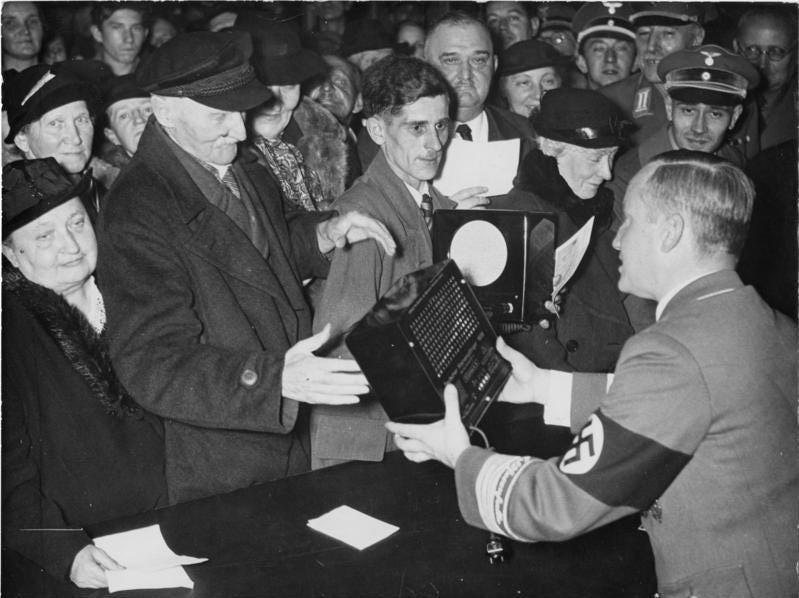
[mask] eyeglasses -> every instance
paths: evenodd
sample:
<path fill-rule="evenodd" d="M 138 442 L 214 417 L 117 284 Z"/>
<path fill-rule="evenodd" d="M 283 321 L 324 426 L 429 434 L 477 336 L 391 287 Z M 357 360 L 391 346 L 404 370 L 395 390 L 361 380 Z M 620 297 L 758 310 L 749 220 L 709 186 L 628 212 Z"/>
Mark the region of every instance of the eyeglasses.
<path fill-rule="evenodd" d="M 754 45 L 743 48 L 740 48 L 739 53 L 750 61 L 759 61 L 762 55 L 765 54 L 770 62 L 777 62 L 783 60 L 787 55 L 793 51 L 796 46 L 796 43 L 791 47 L 786 49 L 778 46 L 770 46 L 764 49 L 763 47 Z"/>

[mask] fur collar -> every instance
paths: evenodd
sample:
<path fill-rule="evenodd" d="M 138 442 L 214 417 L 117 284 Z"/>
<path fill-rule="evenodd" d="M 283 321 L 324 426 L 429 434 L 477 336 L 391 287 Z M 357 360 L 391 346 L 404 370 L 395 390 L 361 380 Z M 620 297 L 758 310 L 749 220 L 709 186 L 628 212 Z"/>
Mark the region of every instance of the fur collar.
<path fill-rule="evenodd" d="M 302 132 L 301 136 L 295 144 L 302 154 L 308 167 L 312 169 L 319 175 L 324 199 L 331 203 L 345 191 L 345 186 L 348 176 L 346 130 L 328 110 L 308 98 L 303 98 L 295 111 L 293 116 Z"/>
<path fill-rule="evenodd" d="M 556 158 L 544 155 L 539 149 L 533 149 L 525 157 L 519 170 L 516 188 L 533 194 L 552 205 L 558 210 L 566 212 L 578 227 L 583 225 L 592 216 L 596 217 L 594 229 L 609 222 L 611 216 L 613 203 L 613 195 L 607 188 L 600 187 L 595 197 L 587 200 L 580 199 L 574 194 L 568 184 L 559 173 Z"/>
<path fill-rule="evenodd" d="M 55 342 L 75 371 L 84 379 L 92 394 L 101 404 L 109 414 L 119 417 L 125 416 L 142 417 L 142 410 L 124 388 L 114 372 L 103 334 L 98 334 L 79 309 L 71 305 L 59 295 L 51 290 L 29 281 L 22 273 L 3 258 L 2 276 L 2 286 L 4 293 L 9 293 L 18 299 Z"/>

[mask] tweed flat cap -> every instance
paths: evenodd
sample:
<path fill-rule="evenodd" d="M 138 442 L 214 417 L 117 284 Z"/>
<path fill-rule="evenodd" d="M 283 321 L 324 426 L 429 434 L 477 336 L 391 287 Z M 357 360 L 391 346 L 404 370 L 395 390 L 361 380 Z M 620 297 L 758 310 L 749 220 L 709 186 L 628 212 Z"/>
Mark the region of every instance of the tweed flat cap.
<path fill-rule="evenodd" d="M 29 160 L 19 160 L 8 164 L 3 168 L 2 189 L 2 235 L 4 239 L 15 230 L 33 221 L 58 206 L 73 198 L 82 198 L 90 190 L 92 177 L 90 168 L 78 178 L 72 177 L 65 172 L 53 157 L 43 159 Z"/>
<path fill-rule="evenodd" d="M 180 34 L 153 51 L 146 61 L 136 71 L 136 82 L 141 88 L 153 94 L 175 97 L 186 97 L 212 108 L 227 111 L 245 111 L 261 104 L 270 98 L 272 94 L 256 77 L 250 58 L 252 54 L 252 42 L 248 33 L 228 30 L 219 32 L 195 32 Z"/>
<path fill-rule="evenodd" d="M 626 138 L 627 127 L 618 108 L 613 102 L 597 91 L 577 88 L 559 88 L 547 92 L 542 98 L 540 111 L 531 122 L 539 136 L 588 148 L 602 148 L 622 145 Z"/>
<path fill-rule="evenodd" d="M 715 105 L 732 105 L 742 103 L 747 94 L 747 90 L 752 89 L 758 85 L 760 78 L 758 71 L 748 60 L 717 45 L 705 45 L 695 48 L 687 48 L 671 54 L 662 59 L 658 66 L 658 74 L 668 94 L 679 101 Z"/>

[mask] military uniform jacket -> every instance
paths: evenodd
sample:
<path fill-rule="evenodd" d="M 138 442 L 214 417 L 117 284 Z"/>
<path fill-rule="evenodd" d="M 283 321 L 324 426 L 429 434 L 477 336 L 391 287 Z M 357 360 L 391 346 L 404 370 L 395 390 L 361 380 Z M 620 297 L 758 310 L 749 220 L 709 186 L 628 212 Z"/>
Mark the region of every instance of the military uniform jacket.
<path fill-rule="evenodd" d="M 326 275 L 328 264 L 317 248 L 315 225 L 331 213 L 284 214 L 278 185 L 250 153 L 241 151 L 232 168 L 259 211 L 266 248 L 258 249 L 232 219 L 210 202 L 204 193 L 222 193 L 224 189 L 200 189 L 177 156 L 178 149 L 152 118 L 142 136 L 138 151 L 112 187 L 100 220 L 98 282 L 106 302 L 111 355 L 121 381 L 145 408 L 165 418 L 167 477 L 171 502 L 228 491 L 309 468 L 294 430 L 299 414 L 298 402 L 281 397 L 281 380 L 285 351 L 311 332 L 311 314 L 303 296 L 301 278 Z"/>
<path fill-rule="evenodd" d="M 659 590 L 664 597 L 734 598 L 795 596 L 796 531 L 798 479 L 796 457 L 796 325 L 767 306 L 751 287 L 745 287 L 733 271 L 719 271 L 689 284 L 668 303 L 659 321 L 626 342 L 611 387 L 563 455 L 546 461 L 527 457 L 509 457 L 470 446 L 455 464 L 460 508 L 467 522 L 525 541 L 564 540 L 637 511 L 647 511 L 642 520 L 653 547 Z M 572 403 L 591 402 L 577 394 L 582 385 L 575 384 Z"/>
<path fill-rule="evenodd" d="M 397 244 L 397 253 L 390 258 L 376 242 L 362 242 L 335 252 L 321 302 L 314 317 L 314 329 L 318 331 L 330 322 L 335 346 L 332 355 L 348 355 L 342 336 L 351 326 L 361 319 L 388 290 L 403 276 L 432 264 L 432 241 L 420 209 L 403 181 L 391 169 L 381 150 L 366 172 L 333 206 L 341 213 L 356 210 L 374 217 L 386 225 Z M 315 406 L 312 411 L 312 453 L 314 466 L 330 463 L 330 459 L 349 460 L 353 459 L 374 461 L 382 460 L 387 440 L 387 433 L 383 425 L 388 418 L 374 397 L 364 397 L 362 404 L 351 406 Z M 434 209 L 455 208 L 455 203 L 440 194 L 431 185 L 429 189 Z"/>
<path fill-rule="evenodd" d="M 644 77 L 643 73 L 634 73 L 625 79 L 599 89 L 601 93 L 613 101 L 622 111 L 626 119 L 633 123 L 635 129 L 630 138 L 630 143 L 634 146 L 639 145 L 656 133 L 656 131 L 668 121 L 665 109 L 665 92 L 662 88 L 651 83 Z"/>

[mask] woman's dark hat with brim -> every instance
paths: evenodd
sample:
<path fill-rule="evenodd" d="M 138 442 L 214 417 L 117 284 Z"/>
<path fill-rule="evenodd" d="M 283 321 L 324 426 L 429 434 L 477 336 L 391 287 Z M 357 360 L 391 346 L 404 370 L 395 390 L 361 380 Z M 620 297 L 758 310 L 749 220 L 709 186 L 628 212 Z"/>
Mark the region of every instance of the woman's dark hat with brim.
<path fill-rule="evenodd" d="M 59 63 L 52 65 L 41 64 L 30 67 L 20 72 L 10 71 L 5 73 L 2 87 L 3 109 L 7 111 L 9 126 L 9 132 L 5 139 L 5 143 L 13 143 L 16 135 L 27 125 L 36 121 L 50 111 L 76 101 L 85 101 L 90 112 L 95 113 L 98 83 L 113 75 L 108 66 L 99 61 L 86 61 L 78 60 Z"/>
<path fill-rule="evenodd" d="M 327 65 L 317 53 L 302 46 L 299 34 L 289 24 L 268 19 L 256 13 L 242 12 L 238 14 L 233 30 L 247 31 L 252 37 L 254 50 L 251 61 L 255 68 L 258 79 L 265 85 L 298 85 L 314 77 L 327 73 Z"/>
<path fill-rule="evenodd" d="M 613 102 L 597 91 L 587 89 L 569 88 L 559 88 L 547 92 L 542 98 L 540 110 L 531 122 L 537 134 L 543 137 L 587 148 L 603 148 L 623 145 L 627 138 L 628 124 L 623 119 L 621 112 Z"/>
<path fill-rule="evenodd" d="M 91 188 L 91 168 L 79 176 L 68 175 L 53 157 L 43 159 L 21 160 L 9 163 L 3 168 L 2 191 L 2 238 L 6 239 L 11 233 L 73 198 L 85 199 Z"/>
<path fill-rule="evenodd" d="M 250 60 L 252 53 L 252 40 L 246 32 L 227 30 L 218 32 L 195 32 L 179 34 L 155 50 L 136 70 L 136 82 L 142 89 L 156 95 L 188 98 L 216 110 L 242 112 L 255 107 L 273 97 L 268 88 L 258 80 Z"/>
<path fill-rule="evenodd" d="M 556 50 L 551 44 L 537 40 L 526 40 L 512 44 L 500 54 L 498 76 L 502 77 L 545 67 L 560 67 L 569 64 L 569 59 Z"/>

